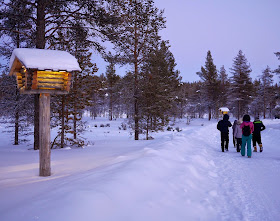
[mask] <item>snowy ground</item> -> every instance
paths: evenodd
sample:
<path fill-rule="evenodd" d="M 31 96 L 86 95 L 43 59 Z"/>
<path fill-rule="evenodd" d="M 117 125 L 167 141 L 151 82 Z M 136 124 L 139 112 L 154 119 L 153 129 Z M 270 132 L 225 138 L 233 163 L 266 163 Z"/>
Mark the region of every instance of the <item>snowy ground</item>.
<path fill-rule="evenodd" d="M 47 221 L 94 221 L 175 221 L 198 220 L 250 220 L 254 221 L 273 220 L 280 220 L 280 150 L 279 146 L 280 120 L 263 120 L 267 128 L 262 134 L 264 153 L 253 153 L 252 158 L 243 157 L 236 152 L 231 141 L 229 152 L 221 153 L 219 133 L 216 128 L 217 121 L 193 120 L 189 126 L 182 122 L 176 122 L 182 132 L 172 131 L 161 132 L 153 135 L 156 139 L 147 141 L 143 140 L 135 141 L 128 131 L 118 130 L 121 120 L 110 122 L 103 119 L 89 121 L 88 131 L 83 135 L 95 144 L 82 149 L 74 149 L 68 148 L 52 151 L 52 177 L 38 177 L 38 151 L 27 150 L 31 147 L 26 145 L 12 146 L 6 134 L 0 132 L 0 221 L 30 221 L 34 220 Z M 102 123 L 110 123 L 111 127 L 98 127 Z"/>

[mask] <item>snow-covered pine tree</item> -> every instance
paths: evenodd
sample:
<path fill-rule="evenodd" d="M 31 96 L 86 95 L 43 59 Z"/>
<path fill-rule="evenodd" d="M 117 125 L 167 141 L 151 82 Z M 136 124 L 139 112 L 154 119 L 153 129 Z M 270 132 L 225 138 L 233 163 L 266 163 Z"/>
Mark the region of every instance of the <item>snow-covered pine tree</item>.
<path fill-rule="evenodd" d="M 232 68 L 230 68 L 232 74 L 231 81 L 230 96 L 231 108 L 234 114 L 237 118 L 241 117 L 244 114 L 249 112 L 249 104 L 251 103 L 252 99 L 253 87 L 252 80 L 250 77 L 251 70 L 250 65 L 242 51 L 243 50 L 239 50 L 238 54 L 234 59 Z"/>
<path fill-rule="evenodd" d="M 218 86 L 218 75 L 216 67 L 214 64 L 212 56 L 210 51 L 208 51 L 207 54 L 205 65 L 205 67 L 201 67 L 201 71 L 197 73 L 201 79 L 203 83 L 202 92 L 204 96 L 204 105 L 207 107 L 208 111 L 208 118 L 210 121 L 212 117 L 212 113 L 216 113 L 218 109 L 218 103 L 219 91 L 217 90 Z"/>

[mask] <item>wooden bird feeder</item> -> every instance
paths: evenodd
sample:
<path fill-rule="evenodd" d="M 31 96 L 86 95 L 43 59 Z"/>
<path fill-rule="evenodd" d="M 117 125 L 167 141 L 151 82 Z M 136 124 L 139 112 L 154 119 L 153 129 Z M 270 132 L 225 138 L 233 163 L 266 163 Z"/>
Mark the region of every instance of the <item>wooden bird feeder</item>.
<path fill-rule="evenodd" d="M 69 93 L 71 82 L 71 72 L 76 71 L 81 71 L 78 63 L 75 57 L 68 53 L 69 52 L 54 50 L 34 49 L 24 48 L 18 48 L 14 50 L 10 60 L 10 71 L 9 75 L 16 75 L 17 86 L 21 94 L 40 94 L 39 101 L 39 134 L 40 138 L 39 143 L 40 167 L 39 172 L 40 176 L 51 176 L 50 161 L 50 94 L 65 94 Z"/>
<path fill-rule="evenodd" d="M 22 94 L 39 94 L 43 93 L 54 94 L 66 94 L 69 92 L 71 83 L 71 72 L 80 70 L 77 60 L 72 55 L 67 52 L 63 51 L 48 50 L 40 49 L 35 49 L 19 48 L 15 49 L 12 55 L 10 63 L 10 75 L 16 75 L 17 84 L 18 88 Z"/>
<path fill-rule="evenodd" d="M 226 107 L 223 107 L 219 108 L 220 113 L 223 115 L 228 114 L 229 113 L 229 109 Z"/>

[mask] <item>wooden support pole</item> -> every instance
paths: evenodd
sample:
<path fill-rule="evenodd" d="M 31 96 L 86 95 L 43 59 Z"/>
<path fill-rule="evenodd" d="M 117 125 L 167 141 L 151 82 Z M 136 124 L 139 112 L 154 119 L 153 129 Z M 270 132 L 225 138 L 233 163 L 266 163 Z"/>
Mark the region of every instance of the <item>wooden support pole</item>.
<path fill-rule="evenodd" d="M 51 174 L 51 167 L 50 162 L 51 162 L 50 158 L 51 154 L 50 145 L 50 94 L 40 94 L 39 101 L 39 147 L 40 163 L 39 175 L 42 176 L 50 176 Z"/>

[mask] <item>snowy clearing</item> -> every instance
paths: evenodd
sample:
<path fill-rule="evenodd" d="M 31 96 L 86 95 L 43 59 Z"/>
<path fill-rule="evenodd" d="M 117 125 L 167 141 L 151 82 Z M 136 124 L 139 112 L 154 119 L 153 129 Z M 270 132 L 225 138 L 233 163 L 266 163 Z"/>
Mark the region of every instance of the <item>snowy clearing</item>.
<path fill-rule="evenodd" d="M 280 180 L 279 176 L 280 168 L 280 151 L 279 146 L 280 120 L 263 120 L 266 130 L 262 132 L 262 139 L 264 147 L 264 152 L 253 153 L 252 158 L 243 157 L 235 151 L 232 143 L 231 128 L 229 152 L 222 153 L 220 147 L 220 134 L 216 128 L 217 120 L 210 121 L 198 119 L 191 121 L 190 125 L 186 125 L 185 121 L 178 122 L 174 127 L 179 126 L 183 131 L 167 131 L 153 134 L 154 140 L 143 140 L 135 141 L 128 131 L 118 129 L 122 121 L 108 121 L 100 118 L 96 120 L 88 120 L 88 129 L 83 136 L 94 144 L 83 149 L 74 149 L 68 148 L 56 150 L 52 150 L 52 177 L 38 177 L 39 158 L 38 151 L 27 150 L 33 146 L 22 145 L 12 146 L 7 134 L 1 132 L 0 157 L 0 220 L 7 221 L 29 221 L 33 220 L 48 221 L 74 221 L 78 220 L 89 221 L 95 220 L 100 221 L 141 221 L 145 220 L 158 221 L 215 220 L 279 220 L 280 216 Z M 101 123 L 110 123 L 110 127 L 99 127 Z M 0 125 L 2 131 L 5 125 Z"/>

